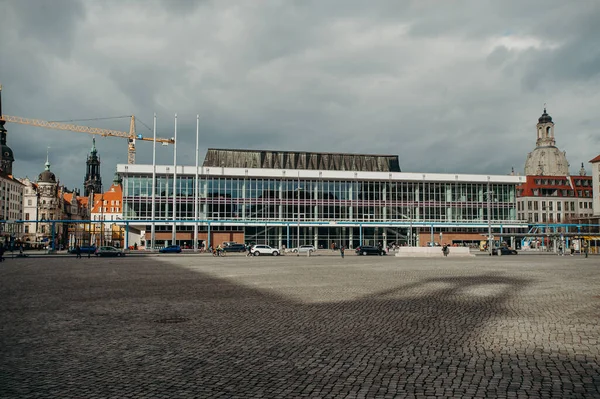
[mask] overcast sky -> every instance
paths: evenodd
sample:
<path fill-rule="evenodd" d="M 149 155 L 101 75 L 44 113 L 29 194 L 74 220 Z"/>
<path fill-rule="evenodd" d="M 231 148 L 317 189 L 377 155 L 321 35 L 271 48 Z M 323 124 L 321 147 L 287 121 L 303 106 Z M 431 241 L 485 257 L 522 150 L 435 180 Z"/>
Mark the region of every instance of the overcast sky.
<path fill-rule="evenodd" d="M 566 152 L 572 174 L 600 152 L 600 0 L 439 1 L 289 0 L 224 1 L 0 0 L 0 79 L 4 114 L 49 120 L 100 118 L 133 114 L 151 128 L 153 113 L 157 113 L 159 137 L 173 137 L 173 115 L 178 113 L 178 164 L 194 165 L 196 115 L 200 114 L 200 163 L 207 148 L 240 148 L 306 151 L 398 154 L 403 172 L 509 174 L 512 167 L 522 175 L 527 154 L 535 148 L 535 126 L 545 103 L 555 122 L 556 145 Z M 86 158 L 93 136 L 7 123 L 8 142 L 15 154 L 14 175 L 36 177 L 43 169 L 48 145 L 52 169 L 66 186 L 82 188 Z M 97 138 L 105 188 L 110 184 L 117 163 L 127 163 L 126 139 Z M 79 122 L 92 126 L 129 131 L 128 119 Z M 137 163 L 152 163 L 152 142 L 137 143 Z M 173 163 L 173 147 L 157 147 L 158 163 Z M 140 123 L 137 131 L 149 137 L 153 133 Z"/>

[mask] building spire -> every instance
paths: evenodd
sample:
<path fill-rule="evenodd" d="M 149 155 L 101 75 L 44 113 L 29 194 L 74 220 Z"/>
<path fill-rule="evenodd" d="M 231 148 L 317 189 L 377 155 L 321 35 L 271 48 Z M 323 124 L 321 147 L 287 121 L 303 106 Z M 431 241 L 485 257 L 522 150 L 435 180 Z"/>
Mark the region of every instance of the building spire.
<path fill-rule="evenodd" d="M 90 153 L 90 154 L 94 154 L 98 152 L 97 151 L 95 144 L 95 137 L 93 137 L 93 141 L 92 146 Z"/>
<path fill-rule="evenodd" d="M 581 166 L 581 168 L 579 172 L 579 175 L 582 176 L 586 176 L 586 171 L 584 167 L 584 163 L 582 161 Z"/>
<path fill-rule="evenodd" d="M 45 165 L 45 170 L 49 171 L 50 169 L 49 156 L 49 152 L 50 146 L 48 146 L 47 149 L 47 157 Z"/>

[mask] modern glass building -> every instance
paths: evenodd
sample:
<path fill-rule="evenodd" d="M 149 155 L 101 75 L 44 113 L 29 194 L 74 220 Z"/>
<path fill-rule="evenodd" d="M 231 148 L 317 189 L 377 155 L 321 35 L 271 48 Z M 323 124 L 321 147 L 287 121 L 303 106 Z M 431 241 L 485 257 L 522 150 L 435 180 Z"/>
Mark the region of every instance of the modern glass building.
<path fill-rule="evenodd" d="M 202 166 L 166 165 L 118 165 L 118 172 L 123 176 L 123 219 L 129 221 L 130 227 L 143 231 L 147 246 L 151 246 L 153 225 L 156 247 L 172 243 L 194 247 L 194 239 L 207 245 L 217 245 L 225 241 L 264 243 L 281 248 L 309 244 L 326 248 L 333 243 L 353 247 L 362 244 L 400 244 L 425 245 L 427 241 L 435 242 L 484 241 L 489 227 L 498 232 L 526 232 L 527 222 L 517 220 L 516 186 L 523 183 L 522 176 L 407 173 L 400 172 L 397 156 L 281 152 L 250 150 L 223 150 L 209 149 Z"/>

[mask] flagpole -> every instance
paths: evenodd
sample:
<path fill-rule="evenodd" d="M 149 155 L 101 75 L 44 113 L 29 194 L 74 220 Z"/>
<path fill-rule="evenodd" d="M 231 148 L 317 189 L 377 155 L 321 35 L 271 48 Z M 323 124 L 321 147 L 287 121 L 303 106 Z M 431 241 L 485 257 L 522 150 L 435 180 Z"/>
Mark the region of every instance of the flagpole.
<path fill-rule="evenodd" d="M 151 211 L 151 218 L 152 222 L 151 227 L 151 251 L 154 251 L 155 245 L 155 222 L 156 214 L 155 216 L 156 208 L 155 204 L 156 182 L 156 113 L 154 113 L 153 122 L 153 146 L 152 169 L 152 178 Z"/>
<path fill-rule="evenodd" d="M 197 252 L 198 248 L 198 198 L 199 200 L 198 191 L 199 186 L 198 182 L 199 152 L 199 115 L 197 115 L 196 137 L 195 160 L 195 177 L 194 200 L 194 236 L 194 252 Z"/>
<path fill-rule="evenodd" d="M 176 240 L 176 211 L 177 203 L 176 205 L 177 197 L 177 175 L 176 171 L 177 163 L 177 114 L 175 114 L 174 127 L 174 140 L 173 177 L 173 196 L 172 217 L 173 221 L 172 230 L 172 245 L 177 245 Z"/>

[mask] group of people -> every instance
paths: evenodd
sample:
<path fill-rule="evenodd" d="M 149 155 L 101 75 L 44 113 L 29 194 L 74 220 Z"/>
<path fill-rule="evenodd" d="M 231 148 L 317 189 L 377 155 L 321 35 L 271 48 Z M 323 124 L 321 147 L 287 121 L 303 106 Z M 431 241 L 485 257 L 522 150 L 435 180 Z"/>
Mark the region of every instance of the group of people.
<path fill-rule="evenodd" d="M 585 241 L 582 246 L 582 251 L 586 257 L 584 258 L 588 258 L 589 249 L 589 245 Z M 564 248 L 562 243 L 560 243 L 558 249 L 558 254 L 556 254 L 563 257 L 565 253 Z M 569 247 L 570 251 L 570 256 L 573 256 L 575 252 L 575 247 L 572 243 Z"/>

